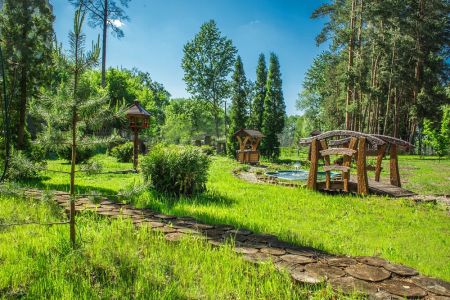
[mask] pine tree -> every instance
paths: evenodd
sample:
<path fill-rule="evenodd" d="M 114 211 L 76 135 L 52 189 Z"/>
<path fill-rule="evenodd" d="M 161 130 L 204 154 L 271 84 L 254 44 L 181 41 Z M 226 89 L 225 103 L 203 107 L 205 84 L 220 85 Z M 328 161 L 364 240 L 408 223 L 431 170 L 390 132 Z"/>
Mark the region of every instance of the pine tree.
<path fill-rule="evenodd" d="M 233 156 L 238 148 L 238 144 L 233 136 L 235 132 L 242 128 L 246 128 L 248 116 L 247 93 L 246 87 L 247 83 L 244 70 L 242 61 L 240 56 L 238 56 L 235 65 L 235 69 L 232 78 L 232 89 L 230 119 L 230 125 L 228 131 L 228 143 L 227 141 L 228 153 Z"/>
<path fill-rule="evenodd" d="M 250 124 L 253 129 L 261 130 L 262 128 L 264 108 L 264 101 L 266 94 L 267 71 L 264 54 L 261 53 L 259 56 L 257 69 L 256 72 L 256 80 L 255 85 L 254 98 L 252 103 L 251 116 L 251 124 Z"/>
<path fill-rule="evenodd" d="M 282 82 L 279 62 L 277 56 L 271 52 L 270 57 L 269 68 L 266 87 L 267 91 L 264 101 L 264 109 L 262 127 L 262 131 L 266 137 L 262 140 L 262 151 L 264 155 L 272 159 L 278 157 L 280 153 L 278 135 L 283 131 L 285 118 L 285 104 L 282 89 Z"/>
<path fill-rule="evenodd" d="M 43 0 L 6 0 L 0 17 L 1 39 L 4 46 L 4 54 L 7 59 L 7 71 L 11 80 L 8 83 L 12 101 L 11 105 L 12 123 L 15 124 L 13 133 L 15 138 L 15 143 L 18 149 L 25 149 L 27 138 L 26 122 L 28 105 L 31 99 L 37 96 L 39 89 L 48 82 L 48 75 L 51 63 L 53 28 L 52 28 L 54 17 L 47 1 Z"/>

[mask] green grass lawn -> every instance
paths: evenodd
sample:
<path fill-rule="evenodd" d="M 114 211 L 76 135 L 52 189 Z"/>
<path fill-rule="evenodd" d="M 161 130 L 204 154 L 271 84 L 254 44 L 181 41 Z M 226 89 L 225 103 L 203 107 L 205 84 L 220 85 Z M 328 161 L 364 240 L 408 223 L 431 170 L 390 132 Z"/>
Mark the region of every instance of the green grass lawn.
<path fill-rule="evenodd" d="M 330 288 L 322 286 L 314 287 L 299 286 L 293 283 L 287 273 L 277 272 L 272 264 L 267 263 L 257 266 L 246 262 L 232 251 L 231 246 L 215 248 L 197 238 L 189 237 L 176 244 L 166 242 L 162 234 L 152 232 L 145 228 L 135 229 L 129 220 L 110 220 L 86 213 L 78 217 L 77 224 L 79 247 L 73 251 L 69 241 L 67 224 L 50 227 L 32 225 L 17 227 L 0 227 L 0 299 L 259 299 L 336 299 Z M 51 201 L 40 202 L 9 196 L 0 196 L 0 224 L 35 221 L 40 222 L 54 222 L 65 219 L 60 209 Z"/>
<path fill-rule="evenodd" d="M 275 234 L 284 240 L 297 244 L 311 246 L 336 254 L 357 255 L 379 255 L 391 261 L 414 267 L 424 274 L 450 280 L 450 220 L 448 213 L 442 205 L 425 204 L 416 204 L 409 200 L 396 199 L 374 196 L 363 198 L 352 196 L 332 196 L 310 191 L 305 189 L 248 183 L 234 177 L 231 172 L 238 164 L 226 158 L 215 157 L 211 167 L 207 193 L 197 198 L 174 201 L 150 191 L 144 193 L 132 199 L 136 206 L 147 207 L 170 214 L 193 216 L 205 222 L 231 224 L 258 232 Z M 80 173 L 77 183 L 81 192 L 91 189 L 100 189 L 104 192 L 113 192 L 141 182 L 140 176 L 136 174 L 93 175 L 87 176 Z M 34 184 L 42 188 L 68 189 L 68 176 L 47 172 L 43 181 Z M 448 161 L 429 160 L 427 168 L 433 172 L 433 177 L 442 179 L 443 175 L 442 170 L 431 166 L 431 164 L 448 164 Z M 99 155 L 96 159 L 103 162 L 105 171 L 115 164 L 112 159 Z M 49 169 L 56 167 L 68 169 L 68 165 L 61 165 L 61 161 L 50 161 Z M 402 156 L 400 162 L 408 161 L 408 166 L 419 163 L 417 158 L 410 158 Z M 123 169 L 129 169 L 130 164 L 123 164 Z M 421 169 L 409 178 L 420 175 Z M 421 189 L 430 191 L 429 186 Z M 409 182 L 422 182 L 418 179 Z"/>

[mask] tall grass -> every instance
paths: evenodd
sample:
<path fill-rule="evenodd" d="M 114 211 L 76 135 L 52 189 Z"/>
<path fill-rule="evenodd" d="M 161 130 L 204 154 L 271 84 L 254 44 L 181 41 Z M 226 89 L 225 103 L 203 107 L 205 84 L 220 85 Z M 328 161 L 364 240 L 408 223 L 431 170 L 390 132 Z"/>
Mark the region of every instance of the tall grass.
<path fill-rule="evenodd" d="M 330 289 L 322 286 L 314 287 L 301 287 L 293 283 L 287 274 L 277 272 L 272 264 L 252 265 L 235 254 L 229 246 L 214 248 L 199 238 L 189 237 L 176 244 L 165 242 L 163 235 L 152 232 L 145 228 L 135 229 L 128 220 L 117 220 L 111 221 L 88 213 L 80 216 L 77 221 L 80 245 L 76 250 L 72 250 L 66 226 L 48 227 L 30 225 L 19 227 L 0 227 L 0 299 L 22 298 L 27 299 L 204 299 L 304 299 L 310 297 L 314 299 L 323 299 L 336 297 Z M 0 219 L 2 223 L 19 222 L 30 220 L 44 222 L 60 220 L 62 216 L 57 208 L 49 203 L 42 203 L 10 197 L 0 196 Z"/>

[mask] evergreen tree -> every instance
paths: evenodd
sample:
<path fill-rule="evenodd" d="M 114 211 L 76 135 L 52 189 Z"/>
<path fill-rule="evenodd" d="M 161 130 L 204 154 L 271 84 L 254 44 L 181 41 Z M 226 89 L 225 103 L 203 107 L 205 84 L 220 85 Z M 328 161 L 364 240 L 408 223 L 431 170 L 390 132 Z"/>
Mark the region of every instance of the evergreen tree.
<path fill-rule="evenodd" d="M 246 128 L 248 116 L 247 91 L 246 87 L 247 81 L 245 75 L 242 61 L 240 56 L 238 56 L 235 65 L 235 69 L 232 78 L 232 89 L 230 119 L 230 125 L 228 131 L 228 143 L 227 141 L 228 153 L 233 156 L 238 148 L 238 144 L 233 136 L 235 132 L 242 128 Z"/>
<path fill-rule="evenodd" d="M 38 95 L 39 88 L 47 84 L 49 71 L 52 59 L 53 23 L 54 17 L 47 0 L 5 0 L 2 12 L 0 16 L 1 38 L 4 49 L 4 56 L 7 57 L 7 70 L 10 79 L 8 91 L 10 91 L 12 124 L 15 124 L 13 133 L 17 149 L 25 149 L 27 133 L 26 126 L 28 104 L 30 100 Z"/>
<path fill-rule="evenodd" d="M 256 72 L 256 80 L 254 88 L 254 97 L 252 102 L 251 113 L 251 122 L 250 126 L 254 129 L 261 130 L 262 128 L 264 108 L 264 101 L 266 94 L 267 71 L 265 59 L 265 55 L 261 53 L 259 56 L 257 69 Z"/>
<path fill-rule="evenodd" d="M 270 57 L 269 68 L 266 87 L 267 92 L 264 101 L 264 109 L 262 127 L 262 133 L 266 136 L 262 141 L 262 151 L 264 155 L 272 159 L 278 157 L 280 153 L 278 135 L 283 131 L 285 118 L 285 104 L 282 89 L 282 82 L 279 62 L 277 56 L 271 52 Z"/>

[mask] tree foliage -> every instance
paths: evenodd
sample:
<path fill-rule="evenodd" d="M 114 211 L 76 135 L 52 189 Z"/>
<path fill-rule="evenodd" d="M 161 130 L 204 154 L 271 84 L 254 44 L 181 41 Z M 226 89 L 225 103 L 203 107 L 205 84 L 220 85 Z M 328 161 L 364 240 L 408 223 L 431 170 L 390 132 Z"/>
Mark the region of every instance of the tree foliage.
<path fill-rule="evenodd" d="M 254 85 L 254 95 L 251 107 L 251 123 L 250 125 L 252 128 L 260 131 L 262 129 L 264 108 L 264 101 L 266 93 L 267 70 L 266 66 L 265 57 L 261 52 L 258 59 L 258 63 L 256 73 L 256 81 Z"/>
<path fill-rule="evenodd" d="M 329 42 L 329 50 L 317 57 L 307 74 L 299 97 L 298 106 L 303 109 L 308 120 L 317 129 L 326 130 L 344 128 L 360 131 L 390 135 L 413 141 L 425 117 L 435 122 L 440 119 L 442 113 L 435 109 L 450 101 L 444 87 L 448 84 L 448 48 L 449 41 L 448 18 L 449 6 L 448 1 L 440 0 L 367 1 L 359 0 L 332 0 L 322 5 L 313 13 L 312 18 L 328 18 L 316 40 L 318 44 Z"/>
<path fill-rule="evenodd" d="M 234 137 L 234 133 L 240 129 L 243 129 L 247 127 L 248 115 L 248 111 L 247 86 L 247 82 L 241 58 L 238 55 L 235 65 L 235 69 L 232 78 L 232 93 L 231 100 L 230 121 L 230 125 L 228 129 L 228 142 L 227 140 L 228 153 L 233 156 L 238 148 L 238 145 Z"/>
<path fill-rule="evenodd" d="M 263 116 L 262 131 L 265 137 L 262 141 L 262 145 L 261 146 L 263 154 L 270 158 L 275 158 L 279 156 L 280 152 L 279 146 L 280 146 L 278 135 L 283 131 L 285 118 L 285 105 L 282 87 L 282 82 L 279 61 L 277 56 L 273 53 L 270 53 L 269 68 L 266 87 L 266 93 L 264 101 L 264 111 Z"/>
<path fill-rule="evenodd" d="M 230 92 L 228 76 L 235 61 L 236 49 L 233 45 L 231 40 L 221 35 L 214 20 L 210 20 L 202 25 L 198 34 L 190 41 L 184 45 L 184 55 L 182 61 L 182 66 L 184 70 L 184 80 L 187 86 L 187 91 L 192 94 L 195 99 L 208 103 L 209 109 L 214 118 L 215 124 L 215 133 L 217 137 L 221 137 L 220 130 L 220 121 L 221 109 Z"/>
<path fill-rule="evenodd" d="M 9 76 L 8 89 L 10 93 L 8 98 L 11 99 L 11 122 L 17 126 L 13 126 L 13 140 L 17 148 L 22 149 L 26 148 L 27 138 L 26 126 L 27 114 L 27 108 L 30 100 L 38 96 L 41 87 L 47 86 L 49 82 L 49 68 L 52 64 L 52 55 L 53 25 L 54 17 L 46 0 L 5 0 L 0 16 L 1 38 L 4 51 L 4 56 L 7 57 L 7 72 Z"/>

